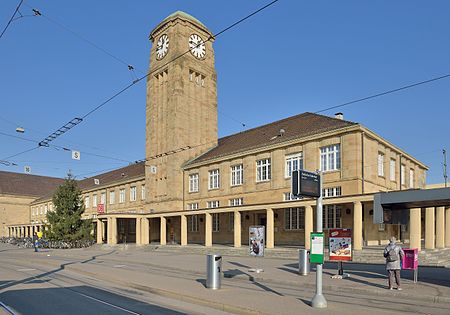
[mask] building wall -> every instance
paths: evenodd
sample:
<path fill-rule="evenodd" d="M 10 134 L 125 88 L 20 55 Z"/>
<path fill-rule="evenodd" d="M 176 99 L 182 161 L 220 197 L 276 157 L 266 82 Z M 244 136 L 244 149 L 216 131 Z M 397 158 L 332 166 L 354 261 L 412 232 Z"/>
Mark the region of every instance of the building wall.
<path fill-rule="evenodd" d="M 15 225 L 28 225 L 30 222 L 30 204 L 36 197 L 32 197 L 9 195 L 0 195 L 0 237 L 4 237 L 8 236 L 8 226 Z"/>

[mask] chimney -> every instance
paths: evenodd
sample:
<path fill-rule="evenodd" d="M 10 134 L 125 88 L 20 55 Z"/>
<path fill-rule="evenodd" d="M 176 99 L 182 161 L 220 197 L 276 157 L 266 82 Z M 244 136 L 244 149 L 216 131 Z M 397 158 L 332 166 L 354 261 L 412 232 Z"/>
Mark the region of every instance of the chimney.
<path fill-rule="evenodd" d="M 335 113 L 335 118 L 338 119 L 343 120 L 344 119 L 343 114 L 342 112 L 337 112 L 339 113 Z"/>

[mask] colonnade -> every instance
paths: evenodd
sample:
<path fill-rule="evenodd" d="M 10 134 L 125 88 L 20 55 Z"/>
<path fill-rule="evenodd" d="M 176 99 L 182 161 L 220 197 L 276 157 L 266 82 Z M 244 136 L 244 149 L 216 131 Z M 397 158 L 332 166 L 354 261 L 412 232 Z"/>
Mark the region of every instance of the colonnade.
<path fill-rule="evenodd" d="M 425 249 L 430 249 L 450 247 L 450 208 L 440 207 L 429 207 L 425 209 L 425 231 L 424 235 L 425 243 Z M 410 209 L 410 248 L 418 248 L 420 252 L 422 245 L 421 241 L 422 239 L 422 208 Z"/>
<path fill-rule="evenodd" d="M 19 226 L 9 226 L 8 229 L 8 236 L 11 237 L 32 237 L 34 233 L 34 232 L 38 232 L 43 231 L 44 227 L 43 225 L 23 225 Z"/>

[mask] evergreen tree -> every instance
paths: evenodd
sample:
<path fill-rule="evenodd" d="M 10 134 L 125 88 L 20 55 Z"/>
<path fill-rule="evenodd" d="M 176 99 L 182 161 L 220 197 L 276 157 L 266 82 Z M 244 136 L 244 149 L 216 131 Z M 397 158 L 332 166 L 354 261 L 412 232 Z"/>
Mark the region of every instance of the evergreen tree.
<path fill-rule="evenodd" d="M 77 186 L 77 183 L 71 174 L 69 173 L 63 184 L 59 186 L 52 198 L 54 210 L 47 213 L 47 217 L 49 224 L 46 236 L 52 240 L 58 240 L 71 241 L 91 239 L 92 220 L 82 220 L 81 216 L 85 209 L 84 203 L 82 202 L 81 191 Z"/>

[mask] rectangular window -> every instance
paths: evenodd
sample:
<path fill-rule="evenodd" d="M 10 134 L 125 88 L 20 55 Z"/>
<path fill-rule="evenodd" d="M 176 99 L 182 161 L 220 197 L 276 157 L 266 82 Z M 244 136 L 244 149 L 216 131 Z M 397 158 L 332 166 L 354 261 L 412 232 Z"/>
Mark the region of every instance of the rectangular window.
<path fill-rule="evenodd" d="M 322 190 L 322 195 L 324 198 L 328 197 L 332 197 L 341 196 L 342 194 L 342 190 L 340 186 L 337 187 L 325 188 Z"/>
<path fill-rule="evenodd" d="M 199 230 L 198 219 L 198 215 L 192 215 L 188 216 L 188 228 L 189 232 L 198 232 Z"/>
<path fill-rule="evenodd" d="M 287 178 L 291 177 L 293 171 L 299 170 L 303 169 L 303 156 L 302 152 L 292 155 L 286 156 L 285 171 L 285 177 Z"/>
<path fill-rule="evenodd" d="M 409 188 L 414 188 L 414 170 L 412 169 L 410 169 L 409 176 Z"/>
<path fill-rule="evenodd" d="M 189 177 L 189 192 L 198 192 L 199 188 L 199 174 L 197 173 L 195 174 L 190 174 Z"/>
<path fill-rule="evenodd" d="M 326 229 L 337 228 L 341 228 L 342 226 L 341 210 L 341 206 L 333 205 L 327 205 L 323 206 L 323 228 Z"/>
<path fill-rule="evenodd" d="M 191 203 L 189 204 L 188 205 L 188 210 L 197 210 L 199 208 L 199 204 L 197 203 Z"/>
<path fill-rule="evenodd" d="M 405 185 L 406 181 L 405 176 L 405 166 L 403 163 L 401 166 L 401 185 Z"/>
<path fill-rule="evenodd" d="M 217 189 L 219 188 L 220 178 L 219 169 L 209 170 L 209 180 L 208 187 L 210 190 L 213 189 Z"/>
<path fill-rule="evenodd" d="M 146 194 L 145 185 L 141 185 L 141 200 L 145 200 L 146 198 Z"/>
<path fill-rule="evenodd" d="M 305 217 L 305 210 L 302 206 L 302 208 L 289 208 L 285 209 L 285 230 L 295 230 L 304 229 Z"/>
<path fill-rule="evenodd" d="M 123 188 L 119 190 L 119 203 L 124 203 L 125 201 L 125 188 L 124 190 Z"/>
<path fill-rule="evenodd" d="M 90 207 L 90 197 L 88 196 L 86 196 L 84 200 L 85 206 L 86 209 Z"/>
<path fill-rule="evenodd" d="M 95 209 L 97 206 L 97 194 L 94 194 L 93 196 L 92 205 Z"/>
<path fill-rule="evenodd" d="M 106 193 L 104 192 L 102 192 L 100 198 L 100 203 L 104 205 L 105 205 L 106 201 Z"/>
<path fill-rule="evenodd" d="M 378 231 L 385 231 L 385 224 L 383 223 L 379 224 L 378 225 Z"/>
<path fill-rule="evenodd" d="M 269 159 L 261 159 L 263 160 L 259 160 L 256 162 L 257 172 L 257 182 L 266 181 L 270 180 L 271 178 L 271 160 Z"/>
<path fill-rule="evenodd" d="M 390 159 L 390 179 L 391 181 L 395 181 L 396 176 L 395 171 L 396 173 L 396 160 L 394 159 Z"/>
<path fill-rule="evenodd" d="M 384 176 L 384 154 L 380 153 L 378 153 L 378 176 Z"/>
<path fill-rule="evenodd" d="M 110 195 L 109 198 L 109 204 L 112 205 L 115 203 L 115 191 L 110 191 L 109 194 Z"/>
<path fill-rule="evenodd" d="M 284 199 L 282 200 L 286 201 L 290 201 L 299 200 L 303 198 L 302 196 L 295 196 L 291 194 L 293 193 L 289 192 L 287 192 L 283 194 Z"/>
<path fill-rule="evenodd" d="M 243 205 L 243 198 L 234 198 L 229 200 L 229 205 L 232 206 L 238 206 Z"/>
<path fill-rule="evenodd" d="M 207 207 L 210 208 L 218 208 L 219 206 L 219 201 L 217 200 L 213 200 L 215 201 L 208 201 L 207 203 Z"/>
<path fill-rule="evenodd" d="M 242 164 L 238 164 L 238 165 L 231 166 L 231 186 L 243 185 L 243 166 Z"/>
<path fill-rule="evenodd" d="M 219 232 L 219 228 L 220 224 L 219 219 L 219 213 L 213 213 L 212 216 L 212 228 L 213 232 Z"/>
<path fill-rule="evenodd" d="M 230 213 L 229 214 L 229 229 L 232 233 L 234 230 L 234 213 L 232 212 Z"/>
<path fill-rule="evenodd" d="M 333 145 L 320 148 L 320 167 L 321 171 L 328 171 L 339 170 L 340 168 L 340 144 L 335 144 L 337 145 Z"/>
<path fill-rule="evenodd" d="M 130 201 L 136 201 L 137 199 L 137 188 L 136 186 L 132 186 L 131 188 L 130 186 Z"/>

